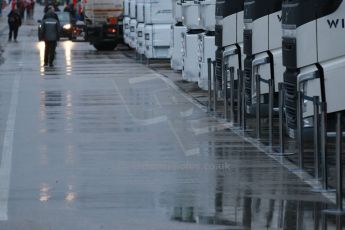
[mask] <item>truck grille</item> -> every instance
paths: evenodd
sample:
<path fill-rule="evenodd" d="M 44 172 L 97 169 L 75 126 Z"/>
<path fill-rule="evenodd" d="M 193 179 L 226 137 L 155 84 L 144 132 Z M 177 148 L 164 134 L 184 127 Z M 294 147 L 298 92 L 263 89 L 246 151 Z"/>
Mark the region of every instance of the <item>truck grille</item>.
<path fill-rule="evenodd" d="M 222 25 L 216 25 L 215 28 L 215 45 L 218 47 L 222 47 L 223 45 L 223 40 L 222 42 L 223 36 L 223 29 Z"/>
<path fill-rule="evenodd" d="M 249 55 L 253 55 L 252 48 L 252 30 L 245 29 L 244 32 L 243 38 L 244 42 L 244 54 Z"/>
<path fill-rule="evenodd" d="M 221 90 L 222 88 L 222 72 L 223 56 L 223 51 L 220 47 L 218 50 L 217 48 L 216 55 L 216 64 L 215 73 L 218 83 L 218 89 Z"/>
<path fill-rule="evenodd" d="M 247 106 L 252 105 L 252 63 L 253 57 L 249 56 L 248 58 L 247 56 L 244 62 L 244 78 L 245 90 L 246 104 L 249 105 Z"/>
<path fill-rule="evenodd" d="M 286 112 L 287 126 L 291 129 L 297 129 L 297 82 L 297 78 L 298 72 L 291 71 L 287 70 L 284 74 L 285 92 L 285 104 Z"/>

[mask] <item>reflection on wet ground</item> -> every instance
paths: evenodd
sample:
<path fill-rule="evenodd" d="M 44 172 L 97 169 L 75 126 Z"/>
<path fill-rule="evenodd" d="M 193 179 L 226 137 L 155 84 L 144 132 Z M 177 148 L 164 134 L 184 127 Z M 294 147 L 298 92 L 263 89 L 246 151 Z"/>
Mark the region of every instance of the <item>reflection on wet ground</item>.
<path fill-rule="evenodd" d="M 58 48 L 56 66 L 52 68 L 42 68 L 42 45 L 37 43 L 33 32 L 35 26 L 25 26 L 21 32 L 32 36 L 23 37 L 18 45 L 8 44 L 4 54 L 6 61 L 0 71 L 1 103 L 1 127 L 7 127 L 14 107 L 16 108 L 14 129 L 13 148 L 10 152 L 2 151 L 2 155 L 12 153 L 12 161 L 2 161 L 1 167 L 7 167 L 5 163 L 10 163 L 10 174 L 0 174 L 0 229 L 71 229 L 75 230 L 114 229 L 182 230 L 191 229 L 300 229 L 321 229 L 322 225 L 327 225 L 329 229 L 335 229 L 335 221 L 330 218 L 323 220 L 321 210 L 331 207 L 334 203 L 321 194 L 310 191 L 311 187 L 277 161 L 266 154 L 225 124 L 207 115 L 201 107 L 164 77 L 129 57 L 124 49 L 113 52 L 97 52 L 86 43 L 61 42 Z M 1 137 L 6 136 L 9 129 L 4 128 Z M 18 104 L 12 103 L 17 92 Z M 16 81 L 19 89 L 12 91 Z M 3 183 L 10 180 L 9 187 Z"/>

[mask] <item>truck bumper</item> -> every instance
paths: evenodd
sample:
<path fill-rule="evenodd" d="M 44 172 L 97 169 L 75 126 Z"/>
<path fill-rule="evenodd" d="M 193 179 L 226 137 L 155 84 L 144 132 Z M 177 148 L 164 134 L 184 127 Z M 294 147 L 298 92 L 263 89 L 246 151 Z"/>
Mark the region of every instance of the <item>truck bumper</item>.
<path fill-rule="evenodd" d="M 116 42 L 116 43 L 120 41 L 122 37 L 121 35 L 122 29 L 119 25 L 104 25 L 102 26 L 86 26 L 85 40 L 91 43 L 92 44 L 102 42 Z"/>

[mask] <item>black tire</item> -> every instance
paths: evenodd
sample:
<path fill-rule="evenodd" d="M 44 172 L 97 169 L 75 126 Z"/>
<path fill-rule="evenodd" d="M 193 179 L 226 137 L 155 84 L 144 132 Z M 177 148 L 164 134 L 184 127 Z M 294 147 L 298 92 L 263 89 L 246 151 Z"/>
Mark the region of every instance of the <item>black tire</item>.
<path fill-rule="evenodd" d="M 111 51 L 115 49 L 117 45 L 117 43 L 115 42 L 100 42 L 98 43 L 94 43 L 93 46 L 99 51 Z"/>

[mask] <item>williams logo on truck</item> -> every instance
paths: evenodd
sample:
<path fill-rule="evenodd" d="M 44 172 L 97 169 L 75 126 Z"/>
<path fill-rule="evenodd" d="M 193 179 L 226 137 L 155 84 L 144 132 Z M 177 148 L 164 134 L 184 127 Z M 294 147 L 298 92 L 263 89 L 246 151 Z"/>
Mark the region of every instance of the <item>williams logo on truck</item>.
<path fill-rule="evenodd" d="M 345 29 L 345 19 L 328 19 L 327 22 L 329 26 L 330 29 L 336 29 L 338 28 Z"/>
<path fill-rule="evenodd" d="M 281 21 L 282 23 L 282 15 L 279 15 L 278 13 L 277 17 L 280 23 Z"/>

